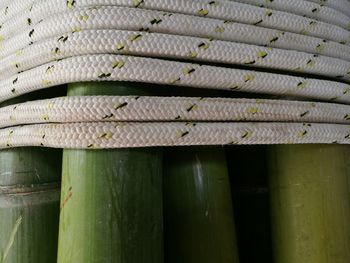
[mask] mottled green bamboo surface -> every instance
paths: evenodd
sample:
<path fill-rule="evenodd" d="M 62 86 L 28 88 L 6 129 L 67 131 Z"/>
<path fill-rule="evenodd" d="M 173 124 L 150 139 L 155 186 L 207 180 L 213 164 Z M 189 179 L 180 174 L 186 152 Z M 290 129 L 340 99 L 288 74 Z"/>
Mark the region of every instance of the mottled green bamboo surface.
<path fill-rule="evenodd" d="M 269 147 L 269 163 L 273 237 L 274 257 L 275 263 L 345 263 L 350 261 L 350 214 L 349 181 L 350 171 L 349 167 L 350 155 L 350 147 L 337 145 L 286 145 Z"/>
<path fill-rule="evenodd" d="M 207 263 L 234 263 L 238 262 L 231 197 L 227 167 L 224 151 L 222 147 L 177 147 L 166 149 L 164 157 L 164 203 L 165 225 L 165 262 L 184 263 L 196 262 Z"/>
<path fill-rule="evenodd" d="M 0 195 L 0 263 L 42 263 L 55 262 L 57 253 L 58 226 L 59 212 L 59 190 L 57 187 L 52 189 L 46 189 L 41 191 Z"/>
<path fill-rule="evenodd" d="M 61 170 L 59 163 L 61 159 L 61 152 L 58 150 L 50 150 L 30 147 L 26 148 L 9 149 L 0 151 L 0 263 L 23 263 L 36 262 L 41 263 L 54 262 L 57 254 L 60 185 L 59 183 Z"/>
<path fill-rule="evenodd" d="M 40 263 L 55 262 L 57 255 L 58 227 L 59 213 L 60 184 L 62 151 L 55 149 L 47 149 L 41 148 L 28 147 L 24 148 L 5 149 L 0 151 L 0 263 Z M 29 100 L 35 97 L 40 98 L 55 96 L 57 92 L 50 92 L 46 91 L 20 97 L 2 104 L 1 106 L 9 105 Z"/>
<path fill-rule="evenodd" d="M 17 188 L 24 187 L 39 186 L 43 184 L 57 183 L 59 185 L 61 174 L 61 169 L 62 151 L 57 149 L 53 149 L 34 147 L 23 147 L 17 148 L 0 150 L 0 186 L 17 186 Z"/>
<path fill-rule="evenodd" d="M 86 150 L 64 150 L 59 243 L 58 263 L 80 262 L 89 263 L 103 263 L 107 262 L 120 263 L 141 263 L 145 262 L 159 263 L 163 262 L 163 223 L 162 200 L 162 148 L 146 148 L 140 149 Z M 148 94 L 141 84 L 119 83 L 82 83 L 69 85 L 68 95 L 141 95 Z"/>

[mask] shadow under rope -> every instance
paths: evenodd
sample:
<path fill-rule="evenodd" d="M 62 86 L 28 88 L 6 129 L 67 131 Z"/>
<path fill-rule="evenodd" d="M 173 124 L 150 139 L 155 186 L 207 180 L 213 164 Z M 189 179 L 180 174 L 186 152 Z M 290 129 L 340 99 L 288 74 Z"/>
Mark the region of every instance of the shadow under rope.
<path fill-rule="evenodd" d="M 256 145 L 258 146 L 231 146 L 226 148 L 226 153 L 231 184 L 231 189 L 236 228 L 237 242 L 240 260 L 240 263 L 273 263 L 270 215 L 270 204 L 268 186 L 268 176 L 266 162 L 266 146 Z"/>

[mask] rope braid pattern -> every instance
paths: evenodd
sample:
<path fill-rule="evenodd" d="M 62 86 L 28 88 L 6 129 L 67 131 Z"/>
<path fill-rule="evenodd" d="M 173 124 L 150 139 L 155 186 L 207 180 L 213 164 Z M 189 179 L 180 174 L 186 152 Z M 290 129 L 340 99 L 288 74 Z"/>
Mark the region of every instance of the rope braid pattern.
<path fill-rule="evenodd" d="M 91 149 L 108 148 L 189 145 L 262 144 L 301 143 L 350 143 L 350 99 L 350 61 L 349 2 L 341 0 L 333 0 L 318 4 L 308 1 L 219 0 L 215 1 L 197 0 L 192 1 L 178 0 L 15 0 L 0 3 L 0 102 L 37 90 L 68 83 L 88 81 L 133 81 L 177 86 L 259 93 L 282 96 L 291 96 L 314 101 L 177 97 L 111 96 L 72 97 L 35 101 L 0 108 L 0 147 L 38 146 L 66 148 L 87 148 Z M 271 73 L 256 70 L 256 68 L 282 70 L 295 75 Z M 241 65 L 248 69 L 235 69 L 226 65 Z M 218 67 L 198 63 L 219 63 Z M 305 77 L 305 73 L 322 77 Z M 192 62 L 179 62 L 172 59 L 179 59 Z"/>

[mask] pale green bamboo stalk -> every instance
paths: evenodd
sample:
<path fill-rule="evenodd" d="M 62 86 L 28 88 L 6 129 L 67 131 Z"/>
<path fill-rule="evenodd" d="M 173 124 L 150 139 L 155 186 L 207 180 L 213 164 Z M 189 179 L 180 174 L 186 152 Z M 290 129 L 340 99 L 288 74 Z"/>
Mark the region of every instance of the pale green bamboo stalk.
<path fill-rule="evenodd" d="M 59 243 L 58 263 L 80 262 L 89 263 L 103 263 L 107 262 L 122 263 L 135 263 L 146 262 L 159 263 L 163 262 L 162 174 L 162 149 L 158 148 L 137 149 L 85 150 L 64 150 Z M 69 85 L 68 95 L 145 95 L 147 91 L 142 84 L 122 83 L 80 83 Z"/>
<path fill-rule="evenodd" d="M 287 145 L 283 146 L 271 146 L 269 150 L 270 186 L 271 196 L 272 218 L 273 242 L 275 263 L 344 263 L 349 261 L 350 255 L 350 203 L 348 183 L 350 174 L 349 164 L 350 158 L 350 147 L 335 145 Z"/>
<path fill-rule="evenodd" d="M 236 246 L 234 222 L 232 208 L 231 197 L 227 167 L 224 150 L 222 147 L 180 147 L 167 149 L 164 158 L 164 203 L 165 225 L 165 261 L 169 263 L 172 262 L 176 263 L 180 262 L 187 263 L 193 262 L 210 263 L 238 263 L 238 255 Z"/>

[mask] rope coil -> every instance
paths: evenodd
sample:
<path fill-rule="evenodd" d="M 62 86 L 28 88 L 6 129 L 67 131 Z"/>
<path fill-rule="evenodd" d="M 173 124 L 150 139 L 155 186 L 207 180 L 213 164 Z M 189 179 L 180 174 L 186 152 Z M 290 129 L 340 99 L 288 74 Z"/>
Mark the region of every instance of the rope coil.
<path fill-rule="evenodd" d="M 266 4 L 270 9 L 254 6 L 260 4 L 259 0 L 230 1 L 226 0 L 211 1 L 197 0 L 189 2 L 184 0 L 79 0 L 73 1 L 51 0 L 44 1 L 20 0 L 1 3 L 0 54 L 0 102 L 29 92 L 66 83 L 86 81 L 132 81 L 190 87 L 270 94 L 329 101 L 333 103 L 304 102 L 281 100 L 259 100 L 216 98 L 103 96 L 62 98 L 31 102 L 0 108 L 0 147 L 38 146 L 68 148 L 102 148 L 195 145 L 303 143 L 350 143 L 350 130 L 347 124 L 350 120 L 350 106 L 337 104 L 333 102 L 350 103 L 350 36 L 346 4 L 340 0 L 333 0 L 329 6 L 320 6 L 317 12 L 308 9 L 317 5 L 307 1 L 285 4 L 286 0 L 280 0 Z M 262 69 L 284 70 L 300 76 L 255 71 L 258 67 Z M 227 65 L 241 65 L 250 69 L 227 68 Z M 333 79 L 325 80 L 316 77 L 305 77 L 306 73 Z M 198 63 L 220 63 L 217 67 Z M 341 15 L 336 6 L 344 6 Z M 192 62 L 177 62 L 172 59 L 179 59 Z M 307 17 L 301 16 L 303 8 Z"/>

